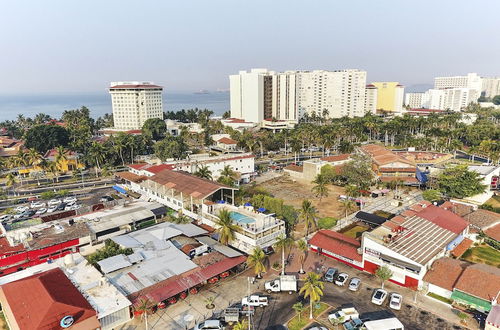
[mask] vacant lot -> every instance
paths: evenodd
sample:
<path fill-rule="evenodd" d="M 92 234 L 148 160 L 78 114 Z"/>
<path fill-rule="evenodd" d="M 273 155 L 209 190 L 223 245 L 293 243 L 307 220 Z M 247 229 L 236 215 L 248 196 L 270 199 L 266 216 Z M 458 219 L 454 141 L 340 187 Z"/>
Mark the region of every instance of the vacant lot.
<path fill-rule="evenodd" d="M 469 249 L 463 254 L 462 259 L 470 262 L 477 263 L 482 263 L 487 264 L 493 266 L 500 267 L 500 251 L 496 250 L 491 247 L 487 245 L 480 245 L 482 246 L 474 247 Z"/>
<path fill-rule="evenodd" d="M 340 231 L 342 233 L 347 236 L 352 238 L 357 239 L 360 237 L 361 237 L 362 233 L 368 230 L 370 228 L 367 226 L 365 226 L 357 224 L 354 224 L 347 227 Z"/>
<path fill-rule="evenodd" d="M 493 196 L 488 200 L 487 200 L 485 204 L 490 205 L 493 207 L 498 208 L 500 208 L 500 196 Z"/>
<path fill-rule="evenodd" d="M 318 211 L 320 217 L 332 217 L 339 218 L 343 217 L 343 213 L 340 209 L 340 204 L 338 200 L 339 195 L 344 193 L 344 189 L 341 187 L 329 185 L 329 196 L 324 198 L 320 201 L 311 190 L 314 185 L 305 180 L 294 179 L 284 175 L 261 183 L 257 185 L 263 188 L 277 198 L 283 199 L 285 204 L 291 205 L 298 209 L 300 209 L 303 199 L 310 199 Z"/>

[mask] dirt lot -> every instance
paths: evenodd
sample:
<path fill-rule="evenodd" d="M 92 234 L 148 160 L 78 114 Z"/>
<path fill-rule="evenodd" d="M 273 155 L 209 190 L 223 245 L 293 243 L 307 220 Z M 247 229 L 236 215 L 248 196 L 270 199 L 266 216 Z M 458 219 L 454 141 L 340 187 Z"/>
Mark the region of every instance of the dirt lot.
<path fill-rule="evenodd" d="M 257 185 L 263 188 L 274 196 L 284 200 L 285 204 L 291 205 L 298 209 L 300 209 L 303 199 L 310 199 L 318 211 L 320 217 L 332 217 L 339 218 L 343 217 L 343 213 L 339 207 L 340 204 L 338 200 L 339 195 L 344 193 L 343 187 L 329 185 L 329 196 L 322 199 L 320 204 L 319 199 L 311 191 L 314 185 L 308 181 L 290 178 L 289 176 L 284 175 L 261 183 Z"/>

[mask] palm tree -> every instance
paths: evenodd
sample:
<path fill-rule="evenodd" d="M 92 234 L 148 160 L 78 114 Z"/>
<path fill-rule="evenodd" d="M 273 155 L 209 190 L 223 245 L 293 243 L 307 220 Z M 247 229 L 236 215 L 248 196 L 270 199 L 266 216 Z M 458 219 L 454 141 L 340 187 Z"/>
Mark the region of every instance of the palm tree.
<path fill-rule="evenodd" d="M 254 248 L 252 252 L 248 257 L 246 262 L 249 267 L 253 267 L 256 275 L 257 275 L 257 278 L 261 278 L 261 273 L 266 271 L 266 269 L 264 263 L 263 263 L 266 258 L 265 254 L 261 248 L 257 246 L 257 247 Z"/>
<path fill-rule="evenodd" d="M 235 239 L 235 233 L 238 228 L 237 224 L 234 224 L 233 220 L 230 215 L 230 212 L 226 209 L 221 209 L 218 215 L 218 219 L 215 223 L 217 227 L 216 231 L 219 235 L 219 242 L 225 245 L 229 244 L 229 243 Z"/>
<path fill-rule="evenodd" d="M 318 174 L 313 182 L 313 183 L 317 184 L 312 188 L 312 192 L 316 194 L 317 195 L 315 196 L 320 198 L 320 204 L 323 197 L 328 197 L 329 193 L 328 182 L 325 176 L 321 174 Z"/>
<path fill-rule="evenodd" d="M 228 177 L 233 178 L 235 177 L 235 173 L 230 165 L 226 165 L 221 172 L 220 175 L 224 177 Z"/>
<path fill-rule="evenodd" d="M 11 187 L 12 188 L 13 196 L 14 194 L 14 186 L 16 182 L 16 176 L 11 172 L 7 174 L 6 179 L 7 179 L 6 184 L 7 187 Z"/>
<path fill-rule="evenodd" d="M 300 239 L 297 243 L 297 247 L 300 252 L 301 252 L 300 259 L 301 268 L 299 272 L 299 273 L 303 274 L 304 272 L 303 268 L 305 261 L 307 257 L 308 251 L 308 245 L 305 239 Z"/>
<path fill-rule="evenodd" d="M 359 189 L 356 185 L 350 184 L 349 184 L 344 187 L 344 188 L 346 195 L 352 197 L 358 197 L 359 195 Z"/>
<path fill-rule="evenodd" d="M 212 180 L 212 173 L 208 167 L 206 166 L 201 166 L 194 174 L 195 176 L 206 179 L 211 180 Z"/>
<path fill-rule="evenodd" d="M 247 330 L 248 328 L 248 320 L 246 319 L 242 319 L 242 320 L 237 322 L 233 327 L 232 329 L 235 330 Z"/>
<path fill-rule="evenodd" d="M 353 201 L 349 199 L 344 199 L 346 200 L 342 200 L 340 204 L 341 204 L 340 207 L 345 213 L 345 217 L 347 217 L 349 213 L 355 209 L 355 205 Z"/>
<path fill-rule="evenodd" d="M 42 157 L 34 148 L 30 148 L 27 153 L 27 158 L 29 162 L 33 167 L 36 165 L 38 165 L 42 158 Z"/>
<path fill-rule="evenodd" d="M 313 317 L 313 303 L 319 301 L 323 295 L 324 284 L 321 280 L 321 276 L 313 272 L 306 273 L 307 274 L 302 287 L 299 292 L 299 293 L 304 295 L 304 299 L 305 298 L 309 297 L 310 303 L 310 319 L 314 318 Z"/>
<path fill-rule="evenodd" d="M 303 200 L 301 208 L 299 214 L 300 219 L 301 219 L 305 222 L 306 228 L 306 237 L 308 236 L 310 227 L 312 226 L 316 227 L 317 210 L 316 209 L 309 200 Z"/>
<path fill-rule="evenodd" d="M 58 180 L 59 178 L 59 171 L 56 162 L 52 161 L 49 161 L 47 165 L 47 170 L 52 174 L 53 178 L 53 181 L 55 177 L 56 179 L 56 181 L 59 182 Z"/>
<path fill-rule="evenodd" d="M 282 254 L 282 270 L 281 275 L 285 275 L 285 250 L 290 247 L 294 244 L 294 242 L 293 238 L 289 237 L 288 238 L 285 234 L 281 234 L 276 238 L 276 242 L 274 243 L 274 247 L 281 250 Z"/>
<path fill-rule="evenodd" d="M 142 317 L 145 321 L 145 329 L 147 330 L 148 328 L 148 323 L 147 316 L 152 312 L 152 308 L 154 308 L 155 304 L 149 300 L 147 299 L 141 299 L 138 306 L 135 307 L 135 311 L 141 313 L 141 319 Z"/>
<path fill-rule="evenodd" d="M 100 143 L 95 141 L 91 144 L 89 152 L 90 156 L 93 160 L 95 167 L 96 177 L 98 177 L 98 171 L 101 167 L 102 162 L 103 163 L 106 156 L 106 148 Z"/>
<path fill-rule="evenodd" d="M 101 177 L 107 177 L 112 175 L 113 173 L 107 164 L 103 166 L 100 172 L 101 173 Z"/>
<path fill-rule="evenodd" d="M 59 166 L 61 166 L 61 162 L 63 162 L 67 161 L 67 150 L 62 146 L 57 146 L 55 149 L 56 153 L 54 159 L 55 163 Z"/>
<path fill-rule="evenodd" d="M 299 322 L 301 321 L 301 314 L 305 309 L 304 305 L 300 302 L 298 302 L 293 305 L 292 304 L 292 309 L 296 312 L 298 316 Z"/>

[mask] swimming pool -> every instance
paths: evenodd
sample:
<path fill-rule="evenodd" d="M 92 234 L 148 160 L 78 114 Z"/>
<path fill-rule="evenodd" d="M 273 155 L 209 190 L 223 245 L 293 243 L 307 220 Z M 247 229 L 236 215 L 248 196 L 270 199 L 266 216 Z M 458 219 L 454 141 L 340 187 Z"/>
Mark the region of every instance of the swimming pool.
<path fill-rule="evenodd" d="M 240 223 L 249 224 L 256 222 L 254 221 L 256 220 L 240 213 L 235 211 L 231 211 L 230 214 L 231 219 L 232 219 Z"/>

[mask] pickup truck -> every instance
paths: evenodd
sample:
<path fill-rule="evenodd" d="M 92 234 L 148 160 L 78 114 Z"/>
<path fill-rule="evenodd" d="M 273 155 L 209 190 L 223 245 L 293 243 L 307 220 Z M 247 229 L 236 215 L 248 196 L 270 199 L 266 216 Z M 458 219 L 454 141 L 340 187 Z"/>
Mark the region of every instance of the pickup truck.
<path fill-rule="evenodd" d="M 243 306 L 248 306 L 263 307 L 268 305 L 268 298 L 263 296 L 253 295 L 252 295 L 248 297 L 244 297 L 241 302 Z"/>
<path fill-rule="evenodd" d="M 290 295 L 294 292 L 297 292 L 297 280 L 295 276 L 293 275 L 283 275 L 278 278 L 271 281 L 266 282 L 265 285 L 265 289 L 266 289 L 268 293 L 277 292 L 279 292 L 288 291 Z"/>
<path fill-rule="evenodd" d="M 344 322 L 348 321 L 352 319 L 356 319 L 359 318 L 359 314 L 355 307 L 351 305 L 347 305 L 330 314 L 329 314 L 328 318 L 330 322 L 335 323 L 334 321 L 336 321 L 340 319 Z"/>

